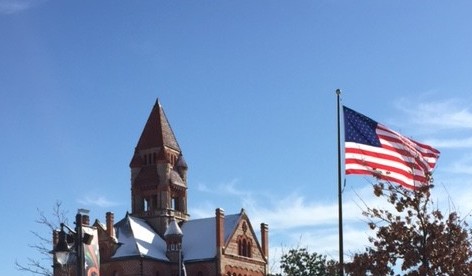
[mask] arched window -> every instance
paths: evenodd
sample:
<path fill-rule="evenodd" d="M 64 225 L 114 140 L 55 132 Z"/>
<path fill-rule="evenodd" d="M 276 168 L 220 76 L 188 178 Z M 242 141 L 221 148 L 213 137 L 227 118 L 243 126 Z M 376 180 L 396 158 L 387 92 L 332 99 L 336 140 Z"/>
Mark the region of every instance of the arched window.
<path fill-rule="evenodd" d="M 247 243 L 246 239 L 243 239 L 242 242 L 242 253 L 241 255 L 243 256 L 247 256 Z"/>
<path fill-rule="evenodd" d="M 252 240 L 243 236 L 239 236 L 237 241 L 238 251 L 238 255 L 246 257 L 252 257 Z"/>
<path fill-rule="evenodd" d="M 251 258 L 252 256 L 252 250 L 251 241 L 248 241 L 247 246 L 247 254 L 246 256 Z"/>

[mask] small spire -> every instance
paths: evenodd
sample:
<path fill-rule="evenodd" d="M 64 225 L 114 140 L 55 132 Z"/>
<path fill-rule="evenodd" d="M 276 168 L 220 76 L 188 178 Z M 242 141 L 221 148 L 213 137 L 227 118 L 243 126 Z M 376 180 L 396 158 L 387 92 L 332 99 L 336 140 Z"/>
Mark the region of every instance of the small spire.
<path fill-rule="evenodd" d="M 188 167 L 186 162 L 182 154 L 180 154 L 178 159 L 177 162 L 177 167 L 183 168 L 187 169 Z"/>
<path fill-rule="evenodd" d="M 183 236 L 183 233 L 178 224 L 176 220 L 172 217 L 170 222 L 164 234 L 164 237 L 171 236 L 169 235 Z"/>

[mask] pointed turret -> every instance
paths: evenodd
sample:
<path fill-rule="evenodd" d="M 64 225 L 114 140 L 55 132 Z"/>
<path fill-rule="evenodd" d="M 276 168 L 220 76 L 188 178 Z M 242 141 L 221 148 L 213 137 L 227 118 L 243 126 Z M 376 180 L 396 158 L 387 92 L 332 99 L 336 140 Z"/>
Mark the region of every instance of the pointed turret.
<path fill-rule="evenodd" d="M 170 222 L 164 235 L 164 237 L 167 246 L 166 255 L 169 259 L 171 262 L 178 263 L 178 262 L 180 258 L 179 254 L 181 254 L 183 233 L 179 226 L 177 222 L 174 218 L 171 218 Z"/>
<path fill-rule="evenodd" d="M 176 169 L 180 176 L 185 182 L 187 177 L 187 172 L 188 168 L 187 164 L 183 156 L 184 155 L 180 155 L 177 161 L 176 168 Z"/>
<path fill-rule="evenodd" d="M 147 121 L 136 147 L 137 150 L 143 150 L 151 148 L 161 147 L 163 146 L 167 148 L 172 149 L 176 151 L 181 152 L 179 145 L 171 128 L 167 118 L 159 100 L 156 100 L 156 102 Z"/>
<path fill-rule="evenodd" d="M 187 208 L 187 189 L 186 174 L 187 166 L 183 158 L 182 152 L 159 100 L 157 100 L 149 116 L 139 139 L 130 163 L 131 173 L 132 207 L 132 214 L 145 219 L 162 237 L 167 228 L 168 218 L 171 216 L 180 222 L 188 219 Z"/>

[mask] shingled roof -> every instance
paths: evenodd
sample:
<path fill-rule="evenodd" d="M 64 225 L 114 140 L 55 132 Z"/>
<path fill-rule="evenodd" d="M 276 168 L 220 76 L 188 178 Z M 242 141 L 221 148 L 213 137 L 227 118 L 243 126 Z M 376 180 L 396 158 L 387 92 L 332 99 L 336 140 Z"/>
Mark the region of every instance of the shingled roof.
<path fill-rule="evenodd" d="M 136 147 L 136 150 L 140 150 L 147 149 L 164 146 L 175 150 L 181 152 L 181 150 L 170 125 L 163 109 L 158 99 L 156 102 L 150 114 L 140 138 Z"/>

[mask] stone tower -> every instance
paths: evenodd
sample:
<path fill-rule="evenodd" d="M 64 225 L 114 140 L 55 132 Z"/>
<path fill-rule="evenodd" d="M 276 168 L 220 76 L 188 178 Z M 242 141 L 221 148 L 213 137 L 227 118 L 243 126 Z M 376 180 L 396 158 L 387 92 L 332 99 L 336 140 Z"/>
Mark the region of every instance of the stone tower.
<path fill-rule="evenodd" d="M 187 212 L 187 165 L 183 157 L 181 150 L 161 105 L 158 99 L 151 112 L 137 144 L 130 164 L 131 172 L 131 193 L 132 215 L 143 218 L 163 237 L 171 217 L 180 222 L 188 220 L 189 216 Z"/>

